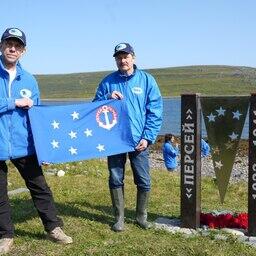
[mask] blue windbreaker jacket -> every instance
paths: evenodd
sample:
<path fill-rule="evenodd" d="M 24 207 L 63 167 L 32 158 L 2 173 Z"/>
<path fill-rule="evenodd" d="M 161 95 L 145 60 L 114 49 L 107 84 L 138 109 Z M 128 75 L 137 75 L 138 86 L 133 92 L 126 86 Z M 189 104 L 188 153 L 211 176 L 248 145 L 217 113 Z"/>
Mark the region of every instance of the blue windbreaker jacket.
<path fill-rule="evenodd" d="M 2 60 L 2 56 L 0 56 L 0 160 L 4 160 L 21 157 L 35 153 L 35 152 L 32 134 L 28 117 L 27 109 L 17 108 L 15 106 L 15 100 L 24 97 L 28 97 L 32 99 L 34 103 L 34 105 L 38 105 L 40 101 L 39 99 L 40 97 L 38 85 L 34 77 L 23 69 L 19 63 L 17 65 L 17 72 L 16 77 L 12 83 L 9 92 L 9 74 L 4 68 Z"/>
<path fill-rule="evenodd" d="M 210 147 L 209 145 L 205 140 L 201 139 L 201 157 L 207 157 L 210 153 Z"/>
<path fill-rule="evenodd" d="M 162 149 L 163 151 L 163 156 L 166 168 L 169 169 L 176 168 L 178 166 L 177 157 L 179 154 L 179 150 L 178 148 L 173 146 L 170 142 L 165 142 Z"/>
<path fill-rule="evenodd" d="M 136 146 L 142 138 L 147 140 L 149 144 L 154 143 L 157 136 L 160 130 L 162 122 L 162 118 L 163 106 L 161 94 L 158 86 L 153 76 L 139 69 L 134 64 L 134 73 L 129 76 L 125 76 L 119 71 L 114 72 L 105 77 L 99 85 L 97 89 L 95 97 L 93 101 L 96 101 L 110 99 L 111 93 L 116 90 L 122 93 L 127 106 L 134 143 Z"/>

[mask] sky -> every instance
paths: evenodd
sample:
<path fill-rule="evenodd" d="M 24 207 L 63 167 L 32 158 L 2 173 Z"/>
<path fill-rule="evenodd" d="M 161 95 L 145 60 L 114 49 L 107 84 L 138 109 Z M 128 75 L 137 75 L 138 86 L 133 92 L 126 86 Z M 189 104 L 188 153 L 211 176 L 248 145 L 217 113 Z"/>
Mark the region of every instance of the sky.
<path fill-rule="evenodd" d="M 173 67 L 196 65 L 224 65 L 256 67 L 256 0 L 137 0 L 130 0 L 126 1 L 118 0 L 17 0 L 10 1 L 2 0 L 0 6 L 1 13 L 0 30 L 1 35 L 7 27 L 17 27 L 23 30 L 27 37 L 27 51 L 21 60 L 23 67 L 33 74 L 59 74 L 115 70 L 116 68 L 113 56 L 114 46 L 121 42 L 128 42 L 134 47 L 137 66 L 142 69 Z"/>

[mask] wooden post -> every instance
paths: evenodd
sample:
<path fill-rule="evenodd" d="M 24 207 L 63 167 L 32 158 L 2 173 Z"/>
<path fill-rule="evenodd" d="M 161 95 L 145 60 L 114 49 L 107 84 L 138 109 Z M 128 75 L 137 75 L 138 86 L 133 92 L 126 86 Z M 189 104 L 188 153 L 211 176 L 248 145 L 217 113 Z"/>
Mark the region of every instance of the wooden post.
<path fill-rule="evenodd" d="M 192 228 L 197 229 L 200 225 L 201 199 L 201 157 L 200 153 L 201 149 L 201 110 L 200 99 L 199 94 L 182 94 L 181 97 L 181 226 L 187 228 Z"/>
<path fill-rule="evenodd" d="M 252 94 L 251 94 L 250 100 L 249 115 L 249 146 L 248 173 L 248 235 L 251 236 L 256 236 L 256 93 Z"/>

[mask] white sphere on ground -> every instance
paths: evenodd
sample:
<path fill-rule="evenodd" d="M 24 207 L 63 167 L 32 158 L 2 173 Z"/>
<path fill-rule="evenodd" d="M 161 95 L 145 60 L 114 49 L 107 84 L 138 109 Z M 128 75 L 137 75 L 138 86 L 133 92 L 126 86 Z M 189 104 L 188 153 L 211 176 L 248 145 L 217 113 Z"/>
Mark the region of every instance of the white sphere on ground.
<path fill-rule="evenodd" d="M 62 170 L 60 170 L 57 172 L 57 176 L 60 177 L 64 176 L 65 174 L 66 173 Z"/>

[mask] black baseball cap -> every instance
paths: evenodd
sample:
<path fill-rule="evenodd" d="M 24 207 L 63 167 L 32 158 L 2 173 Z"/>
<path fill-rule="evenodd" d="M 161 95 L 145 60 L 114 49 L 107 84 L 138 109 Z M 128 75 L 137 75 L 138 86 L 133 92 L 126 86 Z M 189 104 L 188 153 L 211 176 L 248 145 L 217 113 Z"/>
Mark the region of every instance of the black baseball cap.
<path fill-rule="evenodd" d="M 1 42 L 2 42 L 7 39 L 11 38 L 15 38 L 22 42 L 23 45 L 26 46 L 26 37 L 23 31 L 17 28 L 7 28 L 3 34 L 1 38 Z"/>
<path fill-rule="evenodd" d="M 113 57 L 115 57 L 117 54 L 122 52 L 126 53 L 130 53 L 130 54 L 134 55 L 134 50 L 132 46 L 128 43 L 119 43 L 119 44 L 115 46 L 114 51 Z"/>

